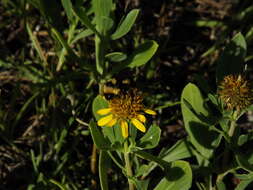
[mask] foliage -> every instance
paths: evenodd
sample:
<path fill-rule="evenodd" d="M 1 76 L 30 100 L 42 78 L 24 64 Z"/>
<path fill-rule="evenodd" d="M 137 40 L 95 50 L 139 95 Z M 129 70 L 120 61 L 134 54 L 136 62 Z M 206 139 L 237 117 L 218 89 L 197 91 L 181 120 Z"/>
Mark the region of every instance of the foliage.
<path fill-rule="evenodd" d="M 63 0 L 59 1 L 37 0 L 2 0 L 0 4 L 1 21 L 0 28 L 0 143 L 0 189 L 74 189 L 114 189 L 125 188 L 141 190 L 179 189 L 220 190 L 233 189 L 240 190 L 252 188 L 253 156 L 251 148 L 252 140 L 252 132 L 249 127 L 242 127 L 245 123 L 252 124 L 252 105 L 239 110 L 229 109 L 219 96 L 218 91 L 222 80 L 228 75 L 245 76 L 248 80 L 252 79 L 251 69 L 252 55 L 252 6 L 250 1 L 225 4 L 214 2 L 210 4 L 198 3 L 198 18 L 192 12 L 196 2 L 182 1 L 183 5 L 191 5 L 189 10 L 182 7 L 181 3 L 174 1 L 168 3 L 161 1 L 147 3 L 150 7 L 140 1 L 135 7 L 131 1 L 120 2 L 111 0 Z M 103 90 L 108 81 L 114 78 L 121 79 L 130 78 L 133 83 L 132 87 L 141 89 L 144 93 L 145 105 L 153 107 L 158 114 L 145 121 L 146 133 L 140 133 L 129 122 L 129 137 L 123 138 L 119 122 L 112 127 L 99 127 L 96 122 L 102 117 L 96 112 L 103 108 L 108 108 L 110 101 L 105 99 Z M 196 31 L 196 35 L 189 36 L 184 31 Z M 160 12 L 151 18 L 149 11 Z M 213 12 L 208 13 L 209 7 L 214 5 Z M 168 32 L 163 23 L 168 23 Z M 157 10 L 158 5 L 164 8 Z M 162 25 L 157 28 L 156 23 Z"/>

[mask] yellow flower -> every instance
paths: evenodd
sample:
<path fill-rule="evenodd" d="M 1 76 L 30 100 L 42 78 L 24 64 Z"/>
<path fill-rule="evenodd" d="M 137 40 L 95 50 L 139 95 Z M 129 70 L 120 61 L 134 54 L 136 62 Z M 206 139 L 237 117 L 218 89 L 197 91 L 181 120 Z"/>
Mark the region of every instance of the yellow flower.
<path fill-rule="evenodd" d="M 110 100 L 109 101 L 109 107 L 98 110 L 97 114 L 105 116 L 100 119 L 97 121 L 98 126 L 106 126 L 111 127 L 115 125 L 117 122 L 120 125 L 123 137 L 126 138 L 128 137 L 128 123 L 130 122 L 138 129 L 143 132 L 147 131 L 146 130 L 144 123 L 146 122 L 146 118 L 143 113 L 146 113 L 152 115 L 156 115 L 156 112 L 150 109 L 148 109 L 144 108 L 142 95 L 136 90 L 138 89 L 134 89 L 132 90 L 125 92 L 127 93 L 122 93 Z"/>
<path fill-rule="evenodd" d="M 253 97 L 252 94 L 252 87 L 249 81 L 246 80 L 243 76 L 239 75 L 229 75 L 223 78 L 223 80 L 219 86 L 218 93 L 220 97 L 226 105 L 228 109 L 234 109 L 239 110 L 243 109 L 252 104 Z"/>

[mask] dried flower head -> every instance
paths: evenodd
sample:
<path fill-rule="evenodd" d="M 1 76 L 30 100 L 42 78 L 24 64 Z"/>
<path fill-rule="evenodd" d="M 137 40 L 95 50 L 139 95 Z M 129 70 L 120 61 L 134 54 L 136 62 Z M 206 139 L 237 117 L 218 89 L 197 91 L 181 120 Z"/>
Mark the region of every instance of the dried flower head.
<path fill-rule="evenodd" d="M 151 115 L 156 115 L 156 112 L 152 110 L 148 109 L 145 108 L 143 104 L 143 98 L 141 94 L 137 89 L 132 89 L 134 90 L 130 90 L 125 93 L 121 93 L 117 96 L 110 100 L 109 101 L 109 107 L 98 110 L 97 113 L 100 115 L 104 115 L 106 116 L 98 120 L 97 124 L 99 125 L 97 126 L 106 126 L 111 127 L 115 125 L 117 122 L 120 125 L 123 137 L 126 138 L 128 137 L 128 123 L 130 122 L 138 129 L 143 132 L 147 131 L 144 125 L 146 121 L 146 117 L 144 116 L 144 112 Z"/>
<path fill-rule="evenodd" d="M 239 75 L 227 75 L 223 80 L 219 86 L 218 93 L 220 97 L 224 102 L 228 109 L 233 110 L 231 109 L 241 110 L 252 104 L 253 97 L 252 94 L 252 87 L 249 81 L 246 80 L 243 76 Z"/>

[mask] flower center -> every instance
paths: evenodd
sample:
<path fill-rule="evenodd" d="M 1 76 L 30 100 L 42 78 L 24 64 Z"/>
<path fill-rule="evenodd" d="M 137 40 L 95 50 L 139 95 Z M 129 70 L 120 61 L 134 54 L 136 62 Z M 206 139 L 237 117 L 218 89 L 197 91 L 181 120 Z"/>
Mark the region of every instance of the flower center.
<path fill-rule="evenodd" d="M 229 109 L 231 109 L 235 108 L 238 110 L 242 109 L 246 107 L 252 103 L 252 93 L 251 84 L 245 78 L 240 75 L 228 75 L 230 76 L 226 76 L 219 86 L 220 88 L 218 92 L 220 96 L 223 100 Z"/>
<path fill-rule="evenodd" d="M 120 95 L 114 98 L 109 102 L 110 108 L 112 108 L 112 111 L 113 115 L 119 119 L 125 119 L 123 120 L 134 118 L 138 117 L 137 116 L 143 108 L 143 104 L 142 103 L 143 99 L 140 93 L 135 89 L 131 90 L 124 94 L 120 94 Z"/>

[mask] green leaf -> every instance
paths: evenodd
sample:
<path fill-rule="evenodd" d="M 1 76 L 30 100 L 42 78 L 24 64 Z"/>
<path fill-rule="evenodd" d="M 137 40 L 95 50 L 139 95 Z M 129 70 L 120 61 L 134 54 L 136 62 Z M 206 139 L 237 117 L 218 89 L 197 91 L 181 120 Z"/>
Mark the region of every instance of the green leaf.
<path fill-rule="evenodd" d="M 217 183 L 217 186 L 218 190 L 226 190 L 226 186 L 223 181 L 221 181 Z"/>
<path fill-rule="evenodd" d="M 101 38 L 99 38 L 96 34 L 95 39 L 95 48 L 96 64 L 96 68 L 98 73 L 102 75 L 103 74 L 103 70 L 105 66 L 105 46 L 106 46 L 104 42 L 104 41 L 101 40 Z"/>
<path fill-rule="evenodd" d="M 112 62 L 119 62 L 124 61 L 127 57 L 127 55 L 121 52 L 113 52 L 106 55 L 107 60 L 108 59 Z"/>
<path fill-rule="evenodd" d="M 23 74 L 21 75 L 26 77 L 34 83 L 38 83 L 36 84 L 42 83 L 40 84 L 44 83 L 44 84 L 48 83 L 50 79 L 49 76 L 48 76 L 43 73 L 44 72 L 40 70 L 35 67 L 30 65 L 25 65 L 27 66 L 22 66 L 18 68 L 20 72 L 21 73 Z"/>
<path fill-rule="evenodd" d="M 71 41 L 70 43 L 71 45 L 78 41 L 78 40 L 83 39 L 95 33 L 93 31 L 89 29 L 86 29 L 82 31 L 74 36 L 74 37 Z"/>
<path fill-rule="evenodd" d="M 54 184 L 59 188 L 62 190 L 67 190 L 66 186 L 65 188 L 64 185 L 57 181 L 53 179 L 50 179 L 49 181 Z"/>
<path fill-rule="evenodd" d="M 75 53 L 69 45 L 67 41 L 68 40 L 65 40 L 61 33 L 57 30 L 58 29 L 53 28 L 51 30 L 53 34 L 54 34 L 56 38 L 62 46 L 62 47 L 66 49 L 68 53 L 72 56 L 76 56 L 76 55 Z"/>
<path fill-rule="evenodd" d="M 142 180 L 138 180 L 136 179 L 135 178 L 134 183 L 136 186 L 137 190 L 147 190 L 148 188 L 149 183 L 150 179 Z"/>
<path fill-rule="evenodd" d="M 27 190 L 34 190 L 35 189 L 35 185 L 34 184 L 30 184 L 29 186 L 28 184 Z"/>
<path fill-rule="evenodd" d="M 218 21 L 214 20 L 193 20 L 195 21 L 188 23 L 197 27 L 207 27 L 212 28 L 217 27 L 223 25 L 223 22 Z"/>
<path fill-rule="evenodd" d="M 139 167 L 138 167 L 135 173 L 135 177 L 139 177 L 143 175 L 143 173 L 145 173 L 148 169 L 149 171 L 149 165 L 143 164 Z"/>
<path fill-rule="evenodd" d="M 65 127 L 60 133 L 60 137 L 57 142 L 54 146 L 55 149 L 57 154 L 59 153 L 62 147 L 65 142 L 65 139 L 68 133 L 68 131 Z"/>
<path fill-rule="evenodd" d="M 67 54 L 69 59 L 70 60 L 77 62 L 80 62 L 80 59 L 73 50 L 68 43 L 68 42 L 56 28 L 51 28 L 52 35 L 53 33 L 54 35 L 56 40 L 61 44 L 63 48 L 60 55 L 56 70 L 59 71 L 60 71 L 63 65 L 66 62 Z M 87 66 L 87 70 L 89 66 L 90 68 L 90 65 L 88 65 L 84 64 Z M 83 60 L 82 61 L 83 63 Z"/>
<path fill-rule="evenodd" d="M 40 58 L 44 63 L 43 67 L 44 66 L 45 67 L 48 65 L 47 60 L 42 49 L 38 40 L 36 36 L 37 35 L 34 35 L 31 29 L 29 24 L 27 22 L 26 26 L 29 36 L 32 42 L 32 44 L 37 52 Z"/>
<path fill-rule="evenodd" d="M 112 73 L 116 73 L 127 67 L 128 67 L 132 68 L 141 66 L 145 64 L 150 60 L 157 50 L 158 46 L 158 44 L 154 41 L 146 41 L 146 42 L 137 47 L 134 51 L 126 60 L 121 63 L 120 63 L 112 68 Z"/>
<path fill-rule="evenodd" d="M 162 169 L 165 169 L 169 167 L 170 165 L 171 164 L 163 160 L 158 157 L 148 153 L 149 152 L 147 152 L 140 150 L 137 149 L 137 151 L 133 151 L 138 157 L 154 162 L 159 165 Z"/>
<path fill-rule="evenodd" d="M 146 134 L 137 142 L 137 146 L 141 148 L 142 149 L 149 149 L 153 148 L 157 146 L 160 140 L 161 129 L 157 126 L 155 125 L 151 125 L 151 126 L 148 130 Z"/>
<path fill-rule="evenodd" d="M 24 114 L 25 112 L 32 103 L 37 97 L 38 95 L 39 97 L 40 92 L 38 91 L 36 92 L 30 97 L 29 98 L 24 104 L 23 102 L 23 105 L 19 111 L 14 121 L 12 121 L 12 124 L 13 130 L 14 128 L 18 123 Z"/>
<path fill-rule="evenodd" d="M 103 130 L 104 135 L 109 138 L 112 144 L 112 147 L 116 149 L 121 149 L 124 141 L 125 140 L 122 135 L 121 128 L 119 124 L 117 124 L 112 127 L 104 127 L 102 128 Z"/>
<path fill-rule="evenodd" d="M 97 121 L 98 120 L 102 117 L 102 116 L 98 114 L 97 115 L 97 111 L 104 108 L 108 108 L 108 102 L 100 95 L 98 95 L 93 101 L 92 106 L 92 110 L 93 114 Z"/>
<path fill-rule="evenodd" d="M 62 172 L 64 167 L 65 167 L 65 166 L 67 162 L 68 160 L 69 162 L 69 152 L 65 152 L 61 157 L 60 159 L 61 161 L 57 166 L 52 175 L 55 176 L 56 176 L 60 173 L 58 172 Z"/>
<path fill-rule="evenodd" d="M 110 142 L 106 139 L 104 137 L 100 130 L 98 128 L 95 122 L 91 120 L 89 124 L 89 129 L 90 129 L 93 141 L 97 147 L 98 148 L 102 150 L 110 150 L 112 149 L 110 145 Z"/>
<path fill-rule="evenodd" d="M 0 58 L 0 67 L 2 68 L 9 69 L 14 67 L 15 66 L 11 63 L 5 61 L 7 60 L 1 60 Z M 24 64 L 25 64 L 25 63 L 24 62 Z"/>
<path fill-rule="evenodd" d="M 145 64 L 146 63 L 151 59 L 157 50 L 158 46 L 158 44 L 154 41 L 146 41 L 146 42 L 142 44 L 138 47 L 136 49 L 129 57 L 126 62 L 127 62 L 128 67 L 132 68 L 134 67 L 138 67 Z"/>
<path fill-rule="evenodd" d="M 191 149 L 192 148 L 188 141 L 185 139 L 181 140 L 180 140 L 168 150 L 162 153 L 159 157 L 168 162 L 170 162 L 186 158 L 193 156 Z"/>
<path fill-rule="evenodd" d="M 126 18 L 120 23 L 115 32 L 111 35 L 111 39 L 114 40 L 118 39 L 122 37 L 128 33 L 131 29 L 139 13 L 139 10 L 137 9 L 133 9 L 132 11 L 127 14 Z"/>
<path fill-rule="evenodd" d="M 154 190 L 186 190 L 190 189 L 192 182 L 192 171 L 190 166 L 188 162 L 184 161 L 174 161 L 171 166 L 168 170 L 167 172 L 167 176 L 163 178 L 160 182 L 155 188 Z"/>
<path fill-rule="evenodd" d="M 104 16 L 102 16 L 101 19 L 100 18 L 97 22 L 97 29 L 100 34 L 104 36 L 107 36 L 114 23 L 114 22 L 111 18 Z"/>
<path fill-rule="evenodd" d="M 169 163 L 170 162 L 182 159 L 191 157 L 195 154 L 192 153 L 192 145 L 185 139 L 181 139 L 183 140 L 180 140 L 173 146 L 167 150 L 165 150 L 163 149 L 158 157 L 163 160 Z M 145 172 L 142 173 L 143 178 L 144 177 L 146 176 L 157 167 L 157 163 L 150 163 L 145 171 Z"/>
<path fill-rule="evenodd" d="M 99 175 L 101 190 L 109 190 L 107 175 L 108 167 L 109 164 L 108 163 L 110 162 L 110 158 L 107 152 L 105 151 L 100 151 L 99 160 Z"/>
<path fill-rule="evenodd" d="M 253 172 L 253 150 L 250 148 L 252 147 L 251 143 L 248 143 L 241 147 L 241 149 L 247 150 L 248 151 L 240 152 L 236 152 L 236 153 L 235 157 L 237 162 L 239 166 L 250 172 Z"/>
<path fill-rule="evenodd" d="M 108 34 L 106 33 L 111 29 L 113 25 L 113 21 L 111 18 L 111 11 L 113 10 L 114 6 L 114 4 L 112 0 L 94 0 L 92 1 L 93 5 L 95 14 L 95 19 L 98 31 L 100 31 L 98 32 L 104 36 Z"/>
<path fill-rule="evenodd" d="M 108 17 L 109 16 L 111 12 L 114 7 L 114 4 L 112 0 L 94 0 L 92 1 L 94 9 L 94 10 L 96 17 L 100 18 L 104 16 Z"/>
<path fill-rule="evenodd" d="M 246 190 L 247 186 L 251 184 L 253 182 L 253 178 L 249 180 L 240 181 L 240 183 L 236 186 L 235 190 Z"/>
<path fill-rule="evenodd" d="M 253 174 L 251 173 L 247 175 L 245 175 L 243 176 L 247 179 L 240 180 L 240 183 L 236 186 L 235 190 L 246 190 L 246 189 L 248 186 L 249 185 L 253 182 Z"/>
<path fill-rule="evenodd" d="M 251 132 L 252 133 L 240 135 L 239 139 L 238 137 L 238 143 L 237 141 L 238 146 L 241 146 L 251 140 L 253 140 L 253 133 Z"/>
<path fill-rule="evenodd" d="M 213 130 L 211 130 L 211 126 L 207 123 L 203 122 L 203 120 L 209 120 L 206 118 L 210 118 L 211 115 L 204 104 L 204 100 L 197 86 L 191 83 L 189 83 L 183 90 L 181 97 L 181 106 L 185 128 L 189 136 L 190 141 L 199 152 L 204 158 L 209 159 L 212 155 L 213 151 L 218 145 L 222 136 Z"/>
<path fill-rule="evenodd" d="M 101 36 L 93 25 L 90 21 L 84 9 L 80 7 L 73 7 L 73 10 L 74 12 L 80 20 L 86 27 L 94 32 L 97 36 L 101 37 Z"/>
<path fill-rule="evenodd" d="M 33 167 L 34 172 L 37 176 L 39 172 L 38 168 L 40 163 L 40 159 L 36 159 L 33 149 L 31 149 L 30 152 L 31 159 Z"/>
<path fill-rule="evenodd" d="M 102 116 L 97 114 L 97 111 L 100 109 L 104 108 L 108 108 L 108 103 L 102 96 L 98 95 L 93 101 L 92 108 L 93 114 L 95 117 L 97 121 L 101 118 L 104 116 Z M 111 142 L 115 142 L 115 137 L 114 132 L 110 126 L 110 128 L 108 127 L 102 127 L 103 132 L 105 136 L 109 138 Z M 113 129 L 115 127 L 114 125 Z"/>
<path fill-rule="evenodd" d="M 217 83 L 219 84 L 220 81 L 223 80 L 224 77 L 231 74 L 238 74 L 243 72 L 244 66 L 244 59 L 246 55 L 246 49 L 247 49 L 245 40 L 242 34 L 240 33 L 238 33 L 238 34 L 234 36 L 230 43 L 228 44 L 223 52 L 217 61 L 217 68 L 216 73 Z"/>
<path fill-rule="evenodd" d="M 229 119 L 228 119 L 224 117 L 225 118 L 220 119 L 219 123 L 222 128 L 223 131 L 228 132 L 229 128 Z"/>
<path fill-rule="evenodd" d="M 218 96 L 210 93 L 208 93 L 208 98 L 212 103 L 213 104 L 218 107 L 220 104 Z"/>
<path fill-rule="evenodd" d="M 61 0 L 62 4 L 63 7 L 67 16 L 69 21 L 72 22 L 74 17 L 72 16 L 74 16 L 72 10 L 72 5 L 71 0 Z"/>

